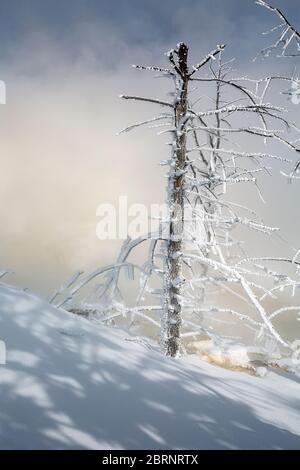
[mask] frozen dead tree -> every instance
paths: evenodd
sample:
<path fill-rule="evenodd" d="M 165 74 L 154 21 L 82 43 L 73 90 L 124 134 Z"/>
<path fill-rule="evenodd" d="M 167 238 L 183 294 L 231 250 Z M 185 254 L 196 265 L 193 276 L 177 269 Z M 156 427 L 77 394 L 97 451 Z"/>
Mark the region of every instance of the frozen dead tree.
<path fill-rule="evenodd" d="M 131 325 L 139 318 L 160 332 L 161 342 L 165 354 L 174 357 L 182 352 L 188 338 L 210 337 L 216 345 L 233 337 L 218 331 L 219 326 L 243 325 L 251 335 L 253 344 L 273 345 L 288 354 L 293 348 L 276 327 L 279 316 L 293 312 L 299 315 L 300 307 L 294 305 L 271 310 L 269 304 L 283 292 L 296 298 L 300 285 L 299 279 L 300 253 L 294 253 L 291 258 L 258 258 L 247 254 L 242 236 L 235 234 L 244 230 L 264 235 L 269 238 L 278 236 L 278 228 L 265 224 L 255 211 L 240 202 L 235 202 L 237 188 L 241 186 L 240 195 L 248 192 L 248 187 L 252 185 L 261 199 L 260 181 L 270 175 L 272 161 L 285 165 L 291 162 L 286 154 L 297 151 L 296 146 L 286 138 L 286 131 L 296 131 L 296 126 L 288 120 L 285 110 L 267 101 L 267 88 L 265 79 L 254 81 L 232 77 L 231 61 L 223 63 L 223 46 L 219 46 L 192 68 L 188 62 L 188 47 L 182 43 L 167 53 L 168 67 L 134 66 L 141 71 L 151 71 L 171 81 L 173 85 L 169 100 L 149 97 L 121 95 L 123 99 L 156 106 L 161 110 L 155 117 L 129 126 L 122 132 L 127 132 L 143 126 L 159 129 L 159 135 L 169 136 L 170 157 L 160 162 L 167 170 L 167 215 L 161 219 L 158 232 L 125 241 L 115 264 L 81 277 L 72 286 L 69 295 L 64 293 L 61 305 L 67 306 L 74 301 L 74 296 L 93 279 L 101 278 L 101 282 L 84 301 L 86 305 L 94 305 L 101 313 L 99 317 L 108 322 L 113 319 L 128 318 Z M 135 306 L 128 306 L 121 293 L 120 274 L 125 271 L 131 280 L 137 272 L 140 281 Z M 141 243 L 149 246 L 149 256 L 141 267 L 132 264 L 129 257 Z M 285 273 L 282 266 L 288 266 L 296 274 Z M 274 143 L 278 152 L 273 151 Z"/>
<path fill-rule="evenodd" d="M 158 100 L 122 95 L 122 99 L 130 99 L 155 103 L 171 109 L 171 113 L 165 117 L 172 120 L 172 130 L 173 140 L 171 144 L 172 152 L 169 168 L 167 192 L 168 218 L 167 237 L 165 241 L 163 261 L 164 282 L 163 289 L 163 315 L 161 340 L 166 355 L 176 357 L 180 350 L 180 337 L 182 322 L 182 286 L 185 281 L 182 268 L 183 262 L 183 242 L 185 215 L 185 194 L 186 176 L 188 172 L 189 160 L 187 153 L 187 129 L 191 119 L 188 100 L 189 85 L 193 75 L 218 55 L 225 46 L 219 46 L 200 62 L 190 71 L 188 65 L 188 47 L 183 43 L 179 43 L 176 49 L 169 51 L 168 56 L 170 69 L 161 69 L 157 67 L 150 67 L 150 70 L 156 70 L 171 77 L 174 81 L 175 89 L 173 103 L 166 103 Z M 142 69 L 145 67 L 136 67 Z"/>
<path fill-rule="evenodd" d="M 168 193 L 169 221 L 169 238 L 166 243 L 166 255 L 164 261 L 165 276 L 164 279 L 164 306 L 163 345 L 168 356 L 175 357 L 179 351 L 180 332 L 182 322 L 181 287 L 184 281 L 182 274 L 182 240 L 184 219 L 185 189 L 184 189 L 187 164 L 187 136 L 186 127 L 188 123 L 188 87 L 190 79 L 190 74 L 188 68 L 188 48 L 184 43 L 180 43 L 175 51 L 169 52 L 169 60 L 173 66 L 177 75 L 176 92 L 173 106 L 174 118 L 173 116 L 175 130 L 173 144 L 172 164 L 169 173 L 167 195 Z"/>
<path fill-rule="evenodd" d="M 270 30 L 263 33 L 265 35 L 273 35 L 275 39 L 272 44 L 260 51 L 259 56 L 265 58 L 269 57 L 273 52 L 278 58 L 282 58 L 286 57 L 294 59 L 295 63 L 295 68 L 292 76 L 290 77 L 277 76 L 269 77 L 270 82 L 276 80 L 288 81 L 290 84 L 290 89 L 282 94 L 288 95 L 293 103 L 299 106 L 300 102 L 300 79 L 296 76 L 297 70 L 297 62 L 300 57 L 300 30 L 295 27 L 281 10 L 262 0 L 256 0 L 256 4 L 263 7 L 277 17 L 279 23 Z M 299 179 L 300 163 L 300 157 L 290 174 L 282 173 L 290 179 Z"/>

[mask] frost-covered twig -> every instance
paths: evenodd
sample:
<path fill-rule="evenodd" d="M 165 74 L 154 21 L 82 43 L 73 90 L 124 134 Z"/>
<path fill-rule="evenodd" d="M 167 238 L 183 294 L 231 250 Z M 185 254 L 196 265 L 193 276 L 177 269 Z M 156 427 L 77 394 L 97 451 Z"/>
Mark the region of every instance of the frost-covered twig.
<path fill-rule="evenodd" d="M 287 56 L 292 57 L 296 55 L 300 57 L 300 53 L 295 54 L 293 53 L 287 54 L 288 47 L 295 43 L 297 50 L 300 51 L 300 34 L 296 28 L 292 25 L 283 12 L 279 9 L 262 0 L 257 0 L 255 3 L 258 5 L 263 7 L 276 14 L 279 19 L 282 22 L 274 28 L 263 34 L 267 34 L 279 31 L 280 32 L 279 37 L 276 38 L 275 42 L 261 51 L 260 54 L 264 56 L 264 57 L 268 57 L 272 51 L 281 48 L 281 56 Z"/>

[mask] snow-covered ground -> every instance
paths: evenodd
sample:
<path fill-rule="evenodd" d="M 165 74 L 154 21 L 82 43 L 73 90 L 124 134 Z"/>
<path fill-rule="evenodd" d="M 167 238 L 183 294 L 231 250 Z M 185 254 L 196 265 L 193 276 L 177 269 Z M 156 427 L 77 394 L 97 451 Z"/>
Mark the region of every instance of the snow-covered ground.
<path fill-rule="evenodd" d="M 263 378 L 219 368 L 195 359 L 171 360 L 126 339 L 126 333 L 102 326 L 98 326 L 64 311 L 55 309 L 39 298 L 10 286 L 0 284 L 0 339 L 6 343 L 8 364 L 0 366 L 0 449 L 242 449 L 277 449 L 300 448 L 300 376 L 271 372 Z"/>

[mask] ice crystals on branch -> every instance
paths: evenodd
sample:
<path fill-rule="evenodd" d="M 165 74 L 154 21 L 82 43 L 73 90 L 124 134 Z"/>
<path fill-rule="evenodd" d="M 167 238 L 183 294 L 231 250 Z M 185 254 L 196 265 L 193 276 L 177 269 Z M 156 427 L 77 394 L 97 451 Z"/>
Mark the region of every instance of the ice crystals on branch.
<path fill-rule="evenodd" d="M 281 23 L 274 27 L 269 31 L 263 33 L 264 35 L 271 34 L 276 32 L 278 35 L 274 43 L 262 50 L 260 53 L 263 57 L 267 57 L 274 51 L 281 50 L 280 57 L 286 56 L 289 57 L 300 56 L 300 33 L 296 29 L 290 22 L 281 10 L 262 0 L 257 0 L 255 3 L 258 5 L 263 7 L 276 14 L 276 15 Z M 295 45 L 298 52 L 288 52 L 289 48 L 293 45 Z"/>

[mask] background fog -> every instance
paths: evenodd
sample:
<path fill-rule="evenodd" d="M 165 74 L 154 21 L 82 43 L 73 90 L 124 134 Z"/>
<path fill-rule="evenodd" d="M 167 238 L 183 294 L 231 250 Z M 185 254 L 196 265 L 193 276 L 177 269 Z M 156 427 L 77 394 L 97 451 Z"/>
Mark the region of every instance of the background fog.
<path fill-rule="evenodd" d="M 273 59 L 252 63 L 252 59 L 270 38 L 261 37 L 261 32 L 276 24 L 276 18 L 250 0 L 193 0 L 139 1 L 43 0 L 12 1 L 0 0 L 0 78 L 7 83 L 7 105 L 0 105 L 0 157 L 1 163 L 0 186 L 1 205 L 0 214 L 0 267 L 13 269 L 16 273 L 8 280 L 47 295 L 80 268 L 87 271 L 101 265 L 113 262 L 117 255 L 120 242 L 99 241 L 96 237 L 96 208 L 101 203 L 117 203 L 119 195 L 128 195 L 129 201 L 148 204 L 164 202 L 165 179 L 158 162 L 169 153 L 164 140 L 149 129 L 117 137 L 116 132 L 125 126 L 152 115 L 156 110 L 142 104 L 123 102 L 117 97 L 123 92 L 150 95 L 164 96 L 166 83 L 131 68 L 132 63 L 164 64 L 163 53 L 184 39 L 189 45 L 195 62 L 220 43 L 227 43 L 226 57 L 236 57 L 237 75 L 261 76 L 274 67 L 287 73 L 293 70 L 293 61 Z M 300 184 L 288 185 L 274 167 L 274 178 L 267 181 L 264 195 L 269 205 L 262 205 L 254 191 L 244 196 L 260 211 L 268 225 L 281 226 L 285 237 L 295 246 L 299 246 L 300 221 L 297 204 L 300 192 Z M 274 0 L 296 24 L 300 24 L 299 2 Z M 271 245 L 254 236 L 250 242 L 255 251 L 265 246 L 270 252 Z M 272 247 L 276 254 L 286 252 L 288 247 L 275 243 Z M 289 105 L 295 118 L 299 115 L 300 106 Z"/>

